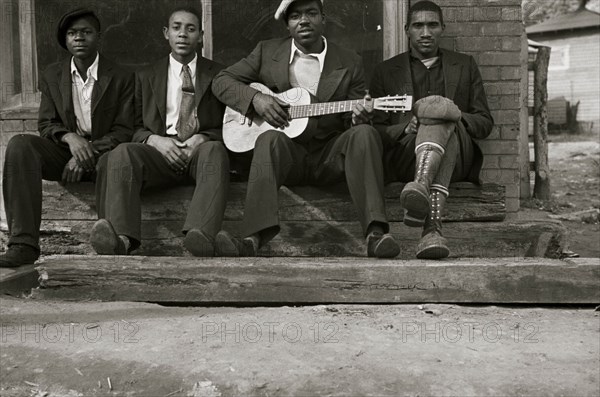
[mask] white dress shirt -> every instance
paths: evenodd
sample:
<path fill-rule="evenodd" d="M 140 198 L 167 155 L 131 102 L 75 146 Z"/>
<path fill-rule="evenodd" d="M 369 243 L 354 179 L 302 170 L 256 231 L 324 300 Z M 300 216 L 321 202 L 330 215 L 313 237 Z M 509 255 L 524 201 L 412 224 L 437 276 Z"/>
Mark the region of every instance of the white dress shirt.
<path fill-rule="evenodd" d="M 176 127 L 179 116 L 182 96 L 182 87 L 183 83 L 182 72 L 183 64 L 174 59 L 171 53 L 169 58 L 166 105 L 166 135 L 177 135 Z M 196 54 L 194 58 L 188 65 L 194 86 L 195 86 L 197 63 L 198 56 Z"/>
<path fill-rule="evenodd" d="M 322 72 L 323 71 L 325 59 L 327 52 L 328 47 L 326 38 L 322 36 L 324 47 L 323 51 L 320 53 L 315 53 L 305 54 L 313 56 L 318 59 L 320 67 L 320 71 Z M 289 62 L 290 65 L 293 61 L 297 51 L 302 52 L 296 45 L 294 40 L 292 38 L 291 48 L 291 52 Z"/>
<path fill-rule="evenodd" d="M 72 57 L 71 62 L 72 92 L 74 110 L 76 118 L 77 128 L 77 133 L 82 136 L 87 137 L 91 136 L 92 129 L 91 110 L 93 89 L 98 78 L 98 74 L 99 54 L 97 54 L 94 61 L 87 71 L 87 77 L 85 83 L 78 70 Z"/>

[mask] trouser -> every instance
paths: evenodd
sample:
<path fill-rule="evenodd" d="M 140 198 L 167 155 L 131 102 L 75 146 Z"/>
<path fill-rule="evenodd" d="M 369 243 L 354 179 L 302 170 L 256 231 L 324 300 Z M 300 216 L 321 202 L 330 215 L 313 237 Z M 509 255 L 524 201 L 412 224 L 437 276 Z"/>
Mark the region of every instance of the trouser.
<path fill-rule="evenodd" d="M 438 172 L 434 178 L 432 186 L 441 186 L 447 189 L 451 182 L 463 181 L 468 178 L 474 165 L 475 149 L 472 140 L 463 124 L 459 122 L 450 134 L 432 134 L 430 129 L 426 129 L 426 135 L 421 129 L 415 134 L 405 134 L 389 148 L 387 148 L 384 160 L 386 168 L 386 182 L 409 182 L 414 180 L 416 159 L 415 150 L 419 145 L 429 142 L 440 145 L 445 150 Z"/>
<path fill-rule="evenodd" d="M 259 136 L 256 143 L 250 171 L 245 205 L 243 225 L 243 235 L 248 236 L 259 233 L 262 245 L 272 238 L 280 231 L 278 213 L 278 190 L 280 186 L 309 185 L 319 186 L 332 184 L 346 180 L 353 202 L 358 212 L 364 234 L 372 222 L 381 223 L 387 233 L 389 229 L 385 212 L 382 156 L 383 148 L 379 134 L 372 126 L 360 125 L 351 128 L 327 143 L 324 148 L 314 153 L 309 153 L 304 146 L 288 137 L 279 131 L 268 131 Z"/>
<path fill-rule="evenodd" d="M 13 137 L 9 142 L 6 149 L 3 176 L 3 194 L 9 234 L 8 245 L 26 244 L 39 251 L 39 240 L 42 206 L 42 180 L 60 181 L 65 166 L 72 157 L 69 147 L 65 144 L 58 144 L 51 140 L 37 135 L 21 134 Z M 93 180 L 95 176 L 91 173 L 84 176 L 84 180 Z"/>
<path fill-rule="evenodd" d="M 181 175 L 172 170 L 166 160 L 158 150 L 148 145 L 139 143 L 127 143 L 117 146 L 97 167 L 96 199 L 99 218 L 107 219 L 113 226 L 117 234 L 128 236 L 132 240 L 132 248 L 139 246 L 141 239 L 141 193 L 143 189 L 163 187 L 195 183 L 195 189 L 188 210 L 186 219 L 182 230 L 184 234 L 191 229 L 199 229 L 213 238 L 220 229 L 224 214 L 229 184 L 229 162 L 225 148 L 221 142 L 209 141 L 198 146 L 192 153 L 185 173 Z"/>

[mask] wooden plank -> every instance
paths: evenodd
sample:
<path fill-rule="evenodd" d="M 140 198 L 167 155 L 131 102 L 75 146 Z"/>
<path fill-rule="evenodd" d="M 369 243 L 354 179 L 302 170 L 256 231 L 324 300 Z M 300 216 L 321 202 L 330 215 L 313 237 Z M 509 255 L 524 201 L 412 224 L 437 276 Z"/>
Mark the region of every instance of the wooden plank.
<path fill-rule="evenodd" d="M 534 95 L 534 140 L 535 174 L 534 197 L 543 200 L 548 200 L 551 198 L 550 185 L 550 169 L 548 163 L 548 149 L 547 145 L 548 127 L 548 118 L 547 105 L 548 93 L 547 89 L 548 69 L 551 49 L 548 47 L 539 47 L 535 62 Z"/>
<path fill-rule="evenodd" d="M 38 280 L 38 273 L 35 269 L 35 265 L 25 265 L 14 268 L 0 268 L 0 294 L 5 294 L 19 296 L 24 293 L 28 294 L 31 290 L 39 285 Z"/>
<path fill-rule="evenodd" d="M 587 304 L 600 302 L 600 264 L 542 259 L 470 259 L 439 261 L 421 261 L 375 260 L 346 258 L 318 259 L 287 258 L 227 259 L 200 260 L 192 258 L 102 257 L 50 257 L 37 268 L 40 274 L 41 287 L 33 292 L 33 297 L 44 299 L 175 302 L 214 304 L 249 303 L 259 304 L 270 303 L 397 303 L 420 302 L 472 303 Z"/>
<path fill-rule="evenodd" d="M 297 187 L 291 189 L 281 188 L 279 198 L 279 213 L 281 221 L 302 221 L 330 219 L 340 221 L 353 221 L 357 219 L 357 214 L 345 185 L 341 184 L 329 188 Z M 491 183 L 487 183 L 480 186 L 465 182 L 452 184 L 447 207 L 442 219 L 446 222 L 467 221 L 503 221 L 506 215 L 504 186 Z M 54 182 L 44 182 L 43 220 L 97 220 L 93 183 L 82 183 L 64 187 Z M 142 196 L 142 220 L 184 220 L 193 190 L 192 186 L 185 186 L 144 192 Z M 243 216 L 246 183 L 232 183 L 230 187 L 229 198 L 225 215 L 225 220 L 241 220 Z M 403 220 L 403 210 L 399 202 L 399 196 L 404 184 L 394 183 L 386 186 L 385 195 L 388 218 L 391 222 Z M 316 210 L 307 210 L 307 204 Z"/>
<path fill-rule="evenodd" d="M 21 0 L 18 2 L 19 14 L 19 33 L 21 69 L 21 84 L 22 104 L 27 105 L 36 104 L 37 98 L 36 94 L 37 90 L 37 64 L 35 26 L 35 5 L 34 0 Z"/>
<path fill-rule="evenodd" d="M 510 222 L 488 223 L 462 222 L 444 224 L 444 234 L 448 239 L 452 257 L 474 258 L 481 257 L 512 257 L 541 256 L 557 258 L 565 247 L 565 229 L 559 221 L 531 221 L 527 222 Z M 282 223 L 281 233 L 259 252 L 264 256 L 310 256 L 317 257 L 350 256 L 360 257 L 367 255 L 360 225 L 356 222 L 293 221 Z M 43 221 L 42 226 L 41 246 L 43 254 L 92 254 L 93 251 L 87 240 L 94 221 Z M 143 221 L 142 226 L 142 246 L 135 254 L 155 256 L 190 256 L 183 247 L 181 229 L 183 222 L 173 221 Z M 414 259 L 416 245 L 420 237 L 421 230 L 417 228 L 409 228 L 395 221 L 391 226 L 391 231 L 401 245 L 400 259 Z M 236 221 L 226 221 L 223 228 L 237 235 L 240 223 Z"/>

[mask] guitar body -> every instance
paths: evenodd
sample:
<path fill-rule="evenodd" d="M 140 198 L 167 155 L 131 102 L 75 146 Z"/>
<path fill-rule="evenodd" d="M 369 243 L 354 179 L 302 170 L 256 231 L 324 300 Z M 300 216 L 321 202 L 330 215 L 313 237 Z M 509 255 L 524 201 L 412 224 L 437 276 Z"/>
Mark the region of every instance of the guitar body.
<path fill-rule="evenodd" d="M 299 137 L 306 129 L 309 122 L 309 118 L 300 118 L 289 120 L 289 126 L 283 129 L 277 129 L 269 124 L 257 115 L 254 115 L 250 122 L 249 118 L 232 109 L 227 107 L 224 114 L 223 125 L 223 138 L 225 145 L 229 150 L 240 153 L 249 151 L 254 148 L 257 138 L 263 133 L 270 130 L 277 130 L 291 138 Z M 302 105 L 309 105 L 311 102 L 311 95 L 306 89 L 300 88 L 293 88 L 287 91 L 277 94 L 273 92 L 267 87 L 259 83 L 252 83 L 250 86 L 260 91 L 261 93 L 273 96 L 293 106 Z"/>
<path fill-rule="evenodd" d="M 412 106 L 412 96 L 405 95 L 401 96 L 388 96 L 380 98 L 371 98 L 367 95 L 362 99 L 357 99 L 324 103 L 312 103 L 312 95 L 304 88 L 293 88 L 281 93 L 274 93 L 267 87 L 259 83 L 253 83 L 249 85 L 266 95 L 274 96 L 290 105 L 288 112 L 292 117 L 287 128 L 279 129 L 273 127 L 257 115 L 251 119 L 228 107 L 226 108 L 223 121 L 223 137 L 225 145 L 231 151 L 240 153 L 249 151 L 254 148 L 257 138 L 263 133 L 270 130 L 277 130 L 291 138 L 296 138 L 309 129 L 315 128 L 317 121 L 316 117 L 331 114 L 350 112 L 358 103 L 370 111 L 375 110 L 390 112 L 403 112 L 410 111 Z"/>

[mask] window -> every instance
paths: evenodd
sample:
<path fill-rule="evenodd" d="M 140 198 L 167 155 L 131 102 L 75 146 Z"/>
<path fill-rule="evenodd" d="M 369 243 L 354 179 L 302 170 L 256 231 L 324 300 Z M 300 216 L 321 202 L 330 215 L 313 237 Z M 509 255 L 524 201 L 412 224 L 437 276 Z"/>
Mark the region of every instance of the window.
<path fill-rule="evenodd" d="M 551 51 L 549 63 L 549 70 L 565 70 L 569 69 L 570 65 L 570 45 L 564 46 L 553 46 Z"/>
<path fill-rule="evenodd" d="M 229 65 L 247 55 L 259 40 L 287 35 L 285 27 L 281 21 L 275 21 L 273 15 L 281 0 L 162 0 L 42 0 L 0 0 L 1 35 L 0 42 L 2 53 L 0 61 L 1 108 L 37 107 L 39 103 L 38 74 L 49 65 L 67 56 L 67 52 L 58 45 L 55 38 L 56 26 L 61 15 L 69 10 L 79 7 L 87 7 L 93 9 L 101 19 L 103 32 L 102 51 L 106 56 L 133 70 L 168 54 L 168 44 L 161 33 L 168 13 L 174 6 L 190 6 L 202 10 L 204 35 L 203 55 Z M 376 64 L 406 49 L 407 45 L 402 27 L 408 0 L 347 0 L 325 2 L 325 9 L 328 21 L 325 35 L 332 41 L 355 50 L 363 56 L 367 76 Z"/>

